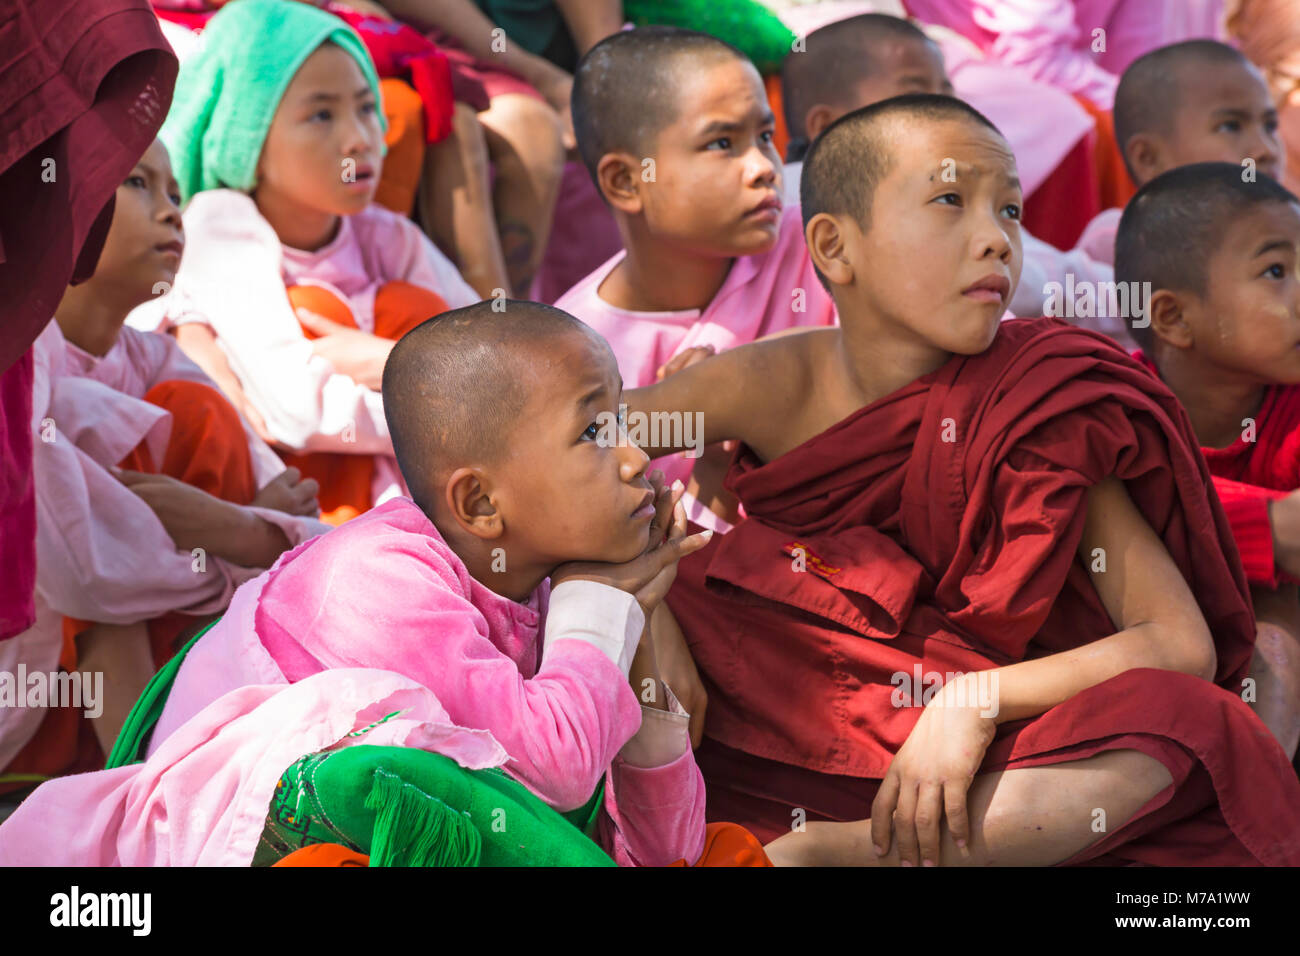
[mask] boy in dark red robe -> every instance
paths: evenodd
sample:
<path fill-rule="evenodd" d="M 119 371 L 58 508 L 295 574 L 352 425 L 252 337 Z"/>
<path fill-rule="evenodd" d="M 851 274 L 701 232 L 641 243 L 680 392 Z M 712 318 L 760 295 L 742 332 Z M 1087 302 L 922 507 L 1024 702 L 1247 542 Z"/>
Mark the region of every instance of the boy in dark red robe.
<path fill-rule="evenodd" d="M 1142 292 L 1146 314 L 1132 333 L 1142 349 L 1133 355 L 1166 383 L 1186 409 L 1229 521 L 1251 589 L 1258 622 L 1252 703 L 1289 755 L 1294 757 L 1300 737 L 1300 545 L 1300 345 L 1300 280 L 1296 272 L 1300 247 L 1300 200 L 1267 175 L 1243 176 L 1242 167 L 1228 163 L 1205 163 L 1177 168 L 1150 181 L 1127 207 L 1117 236 L 1117 279 Z"/>
<path fill-rule="evenodd" d="M 1105 337 L 1046 319 L 999 322 L 1020 272 L 1019 191 L 1014 160 L 1002 136 L 976 110 L 948 97 L 917 95 L 888 100 L 840 118 L 812 145 L 803 174 L 802 211 L 811 258 L 835 298 L 842 325 L 737 347 L 629 395 L 629 433 L 647 412 L 702 414 L 703 441 L 742 440 L 727 479 L 749 517 L 682 564 L 670 601 L 709 692 L 708 720 L 698 758 L 708 782 L 710 815 L 730 815 L 767 840 L 774 862 L 885 864 L 1300 863 L 1300 786 L 1278 744 L 1240 696 L 1256 633 L 1245 576 L 1186 414 L 1168 390 Z"/>

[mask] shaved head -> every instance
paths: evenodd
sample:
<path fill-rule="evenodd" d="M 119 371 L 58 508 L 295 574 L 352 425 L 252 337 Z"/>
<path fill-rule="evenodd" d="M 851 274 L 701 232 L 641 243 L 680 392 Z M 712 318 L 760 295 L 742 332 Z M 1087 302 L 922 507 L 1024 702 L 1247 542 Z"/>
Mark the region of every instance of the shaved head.
<path fill-rule="evenodd" d="M 849 101 L 860 83 L 878 75 L 889 67 L 885 55 L 890 44 L 907 43 L 932 48 L 941 61 L 937 46 L 917 27 L 907 20 L 885 14 L 867 13 L 834 22 L 806 36 L 804 50 L 788 53 L 781 64 L 781 85 L 784 117 L 790 138 L 789 161 L 801 159 L 808 147 L 805 131 L 805 120 L 809 111 L 818 104 L 842 104 L 851 108 L 862 104 Z"/>
<path fill-rule="evenodd" d="M 1116 282 L 1150 282 L 1152 291 L 1167 290 L 1190 293 L 1202 298 L 1206 297 L 1210 260 L 1223 243 L 1229 227 L 1249 210 L 1264 203 L 1298 203 L 1298 198 L 1270 177 L 1258 172 L 1254 181 L 1244 181 L 1241 167 L 1231 163 L 1201 163 L 1178 167 L 1160 175 L 1143 186 L 1126 206 L 1117 232 L 1114 265 Z M 1147 355 L 1153 355 L 1154 335 L 1150 327 L 1131 329 L 1131 334 Z"/>
<path fill-rule="evenodd" d="M 1146 133 L 1167 136 L 1172 132 L 1178 112 L 1183 104 L 1182 93 L 1189 75 L 1210 65 L 1231 65 L 1254 69 L 1246 57 L 1234 48 L 1214 40 L 1196 39 L 1160 47 L 1134 60 L 1123 73 L 1115 95 L 1113 114 L 1116 141 L 1130 175 L 1139 181 L 1127 155 L 1127 145 L 1135 135 Z"/>
<path fill-rule="evenodd" d="M 801 207 L 804 227 L 819 213 L 849 216 L 865 229 L 869 220 L 872 201 L 876 188 L 893 167 L 893 144 L 912 124 L 950 121 L 974 123 L 1002 135 L 987 118 L 964 102 L 952 97 L 929 94 L 910 94 L 889 99 L 847 114 L 834 122 L 814 141 L 806 157 L 801 184 Z"/>
<path fill-rule="evenodd" d="M 597 335 L 589 328 L 565 311 L 534 302 L 506 299 L 504 311 L 494 311 L 490 300 L 441 314 L 416 327 L 400 339 L 388 357 L 382 379 L 384 408 L 398 464 L 415 501 L 431 518 L 445 479 L 457 468 L 469 465 L 490 465 L 501 460 L 517 427 L 523 422 L 531 396 L 529 370 L 553 341 L 564 335 Z"/>
<path fill-rule="evenodd" d="M 749 62 L 745 55 L 729 44 L 710 35 L 674 27 L 650 26 L 616 33 L 601 41 L 585 54 L 575 70 L 572 98 L 572 115 L 578 148 L 583 161 L 594 180 L 601 157 L 612 152 L 625 152 L 638 156 L 648 156 L 659 133 L 679 118 L 678 78 L 684 73 L 721 60 L 732 59 Z"/>

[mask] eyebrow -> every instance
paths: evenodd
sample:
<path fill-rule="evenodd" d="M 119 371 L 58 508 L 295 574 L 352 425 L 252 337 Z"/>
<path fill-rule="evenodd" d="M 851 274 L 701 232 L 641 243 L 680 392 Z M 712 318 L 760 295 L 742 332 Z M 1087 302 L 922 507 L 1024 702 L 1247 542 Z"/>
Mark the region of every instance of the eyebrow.
<path fill-rule="evenodd" d="M 745 127 L 745 122 L 734 122 L 715 120 L 700 130 L 697 135 L 712 135 L 718 133 L 739 131 Z M 775 115 L 771 110 L 767 110 L 759 119 L 758 126 L 765 126 L 775 123 Z"/>
<path fill-rule="evenodd" d="M 305 98 L 303 103 L 313 103 L 317 101 L 336 101 L 341 98 L 339 94 L 318 91 Z M 373 94 L 368 85 L 353 93 L 354 98 L 360 98 Z"/>
<path fill-rule="evenodd" d="M 1295 244 L 1292 240 L 1280 238 L 1276 238 L 1264 242 L 1251 257 L 1259 257 L 1275 250 L 1291 250 L 1295 249 Z"/>
<path fill-rule="evenodd" d="M 958 177 L 965 175 L 984 176 L 985 172 L 978 167 L 963 163 L 955 166 Z M 1006 185 L 1022 191 L 1022 186 L 1018 176 L 1004 173 L 1001 177 Z M 930 178 L 932 182 L 937 176 L 941 177 L 945 167 L 941 165 L 931 172 Z"/>

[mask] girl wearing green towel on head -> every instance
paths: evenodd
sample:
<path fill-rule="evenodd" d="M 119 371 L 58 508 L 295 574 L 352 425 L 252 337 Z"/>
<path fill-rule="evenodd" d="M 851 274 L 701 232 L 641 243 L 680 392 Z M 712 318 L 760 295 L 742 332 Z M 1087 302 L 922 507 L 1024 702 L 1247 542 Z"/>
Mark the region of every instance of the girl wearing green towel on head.
<path fill-rule="evenodd" d="M 406 490 L 394 461 L 378 387 L 381 369 L 394 341 L 425 318 L 479 300 L 451 263 L 411 221 L 372 203 L 383 161 L 383 125 L 378 78 L 358 35 L 333 15 L 292 0 L 240 0 L 221 9 L 202 34 L 200 49 L 183 65 L 162 138 L 171 153 L 183 199 L 188 252 L 164 303 L 131 320 L 136 327 L 173 329 L 182 348 L 202 366 L 287 460 L 321 485 L 322 518 L 336 525 Z"/>

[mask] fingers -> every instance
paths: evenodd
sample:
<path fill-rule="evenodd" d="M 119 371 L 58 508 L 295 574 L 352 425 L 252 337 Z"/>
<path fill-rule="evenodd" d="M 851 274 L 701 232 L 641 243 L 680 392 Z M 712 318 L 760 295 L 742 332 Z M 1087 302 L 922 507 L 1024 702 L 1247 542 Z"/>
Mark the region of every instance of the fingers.
<path fill-rule="evenodd" d="M 889 852 L 891 844 L 893 814 L 897 804 L 900 790 L 900 782 L 897 773 L 887 773 L 873 802 L 871 815 L 872 827 L 872 842 L 879 856 L 883 856 Z"/>
<path fill-rule="evenodd" d="M 900 787 L 897 807 L 894 813 L 893 821 L 894 833 L 901 867 L 916 866 L 919 861 L 919 847 L 915 822 L 918 800 L 918 793 L 915 783 L 910 783 Z"/>
<path fill-rule="evenodd" d="M 292 466 L 288 466 L 276 479 L 283 480 L 287 485 L 292 486 L 297 485 L 301 478 L 301 474 L 300 470 Z"/>
<path fill-rule="evenodd" d="M 329 319 L 304 307 L 296 307 L 295 313 L 301 324 L 307 327 L 312 331 L 320 335 L 327 335 L 345 328 Z"/>
<path fill-rule="evenodd" d="M 970 858 L 969 847 L 970 832 L 967 802 L 967 788 L 959 784 L 947 783 L 944 787 L 944 801 L 949 830 L 963 858 Z"/>
<path fill-rule="evenodd" d="M 944 788 L 940 783 L 927 781 L 922 783 L 919 789 L 914 822 L 920 850 L 920 863 L 924 866 L 937 866 L 940 859 L 941 822 L 943 815 L 943 802 Z"/>

